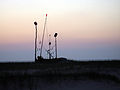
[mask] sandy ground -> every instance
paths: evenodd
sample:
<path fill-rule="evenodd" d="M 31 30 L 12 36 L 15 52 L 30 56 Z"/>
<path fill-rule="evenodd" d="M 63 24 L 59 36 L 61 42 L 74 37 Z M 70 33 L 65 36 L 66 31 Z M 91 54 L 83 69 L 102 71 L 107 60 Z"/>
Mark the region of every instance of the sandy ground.
<path fill-rule="evenodd" d="M 91 80 L 87 79 L 77 80 L 78 79 L 74 80 L 69 78 L 69 79 L 64 78 L 60 79 L 56 78 L 58 79 L 48 78 L 32 77 L 30 78 L 4 78 L 0 79 L 0 90 L 120 90 L 120 83 L 113 82 L 108 80 Z"/>
<path fill-rule="evenodd" d="M 56 61 L 56 62 L 52 63 L 54 62 L 35 63 L 1 63 L 0 66 L 0 90 L 120 90 L 120 63 L 119 61 L 105 62 L 65 62 L 67 61 L 60 62 Z"/>

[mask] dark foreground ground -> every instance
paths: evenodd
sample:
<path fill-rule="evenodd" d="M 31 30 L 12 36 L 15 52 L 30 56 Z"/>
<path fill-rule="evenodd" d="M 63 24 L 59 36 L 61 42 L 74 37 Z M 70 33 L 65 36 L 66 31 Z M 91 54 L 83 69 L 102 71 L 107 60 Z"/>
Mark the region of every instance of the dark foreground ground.
<path fill-rule="evenodd" d="M 120 90 L 120 61 L 96 61 L 82 62 L 63 60 L 53 60 L 45 61 L 45 60 L 40 62 L 34 63 L 36 62 L 17 63 L 0 63 L 0 90 Z"/>

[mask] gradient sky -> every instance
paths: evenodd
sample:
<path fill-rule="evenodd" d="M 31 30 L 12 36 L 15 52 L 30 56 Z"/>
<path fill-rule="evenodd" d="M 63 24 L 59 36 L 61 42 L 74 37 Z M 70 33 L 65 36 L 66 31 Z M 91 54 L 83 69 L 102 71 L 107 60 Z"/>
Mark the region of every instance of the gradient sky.
<path fill-rule="evenodd" d="M 115 59 L 120 59 L 120 0 L 0 0 L 0 61 L 34 61 L 34 39 L 35 33 L 33 21 L 38 21 L 39 39 L 38 41 L 40 41 L 42 33 L 44 22 L 46 12 L 48 14 L 47 27 L 47 33 L 51 34 L 53 36 L 55 32 L 59 33 L 58 40 L 58 56 L 61 57 L 66 57 L 70 59 L 82 60 Z M 52 40 L 54 40 L 55 39 L 51 36 Z M 44 56 L 46 56 L 46 53 L 44 52 Z M 46 48 L 47 50 L 47 47 L 43 47 Z"/>

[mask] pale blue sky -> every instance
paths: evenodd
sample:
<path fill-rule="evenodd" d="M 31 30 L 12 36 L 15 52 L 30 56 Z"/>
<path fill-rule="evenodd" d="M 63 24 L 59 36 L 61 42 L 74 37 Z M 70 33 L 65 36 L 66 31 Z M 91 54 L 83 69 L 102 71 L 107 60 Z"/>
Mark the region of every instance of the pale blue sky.
<path fill-rule="evenodd" d="M 44 22 L 45 14 L 48 13 L 48 17 L 47 26 L 48 32 L 52 35 L 56 32 L 60 33 L 59 34 L 58 41 L 58 56 L 61 57 L 66 57 L 72 59 L 82 60 L 88 59 L 86 60 L 93 59 L 120 59 L 120 0 L 0 0 L 0 21 L 1 19 L 0 26 L 0 61 L 17 61 L 15 60 L 22 61 L 24 60 L 29 61 L 34 61 L 34 27 L 33 22 L 36 21 L 38 22 L 39 42 L 41 37 Z M 46 54 L 44 51 L 44 56 L 46 56 Z M 47 43 L 46 39 L 45 44 Z M 45 48 L 47 48 L 46 45 Z"/>

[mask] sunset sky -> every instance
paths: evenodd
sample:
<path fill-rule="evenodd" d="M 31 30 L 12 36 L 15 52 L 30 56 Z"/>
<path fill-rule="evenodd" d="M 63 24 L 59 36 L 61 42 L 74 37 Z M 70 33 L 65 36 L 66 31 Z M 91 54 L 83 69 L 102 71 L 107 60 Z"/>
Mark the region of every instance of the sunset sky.
<path fill-rule="evenodd" d="M 38 21 L 38 42 L 40 42 L 42 35 L 46 12 L 48 15 L 45 39 L 48 39 L 47 38 L 47 34 L 51 34 L 51 38 L 53 42 L 54 41 L 54 37 L 53 36 L 56 31 L 58 34 L 58 57 L 65 57 L 70 59 L 81 60 L 97 60 L 102 59 L 100 60 L 107 59 L 120 59 L 120 0 L 0 0 L 0 61 L 34 61 L 34 40 L 35 34 L 34 21 Z M 48 40 L 45 40 L 45 46 L 43 50 L 47 49 L 46 45 L 47 41 Z M 44 58 L 46 55 L 45 51 L 44 50 L 43 54 Z M 54 45 L 54 42 L 51 44 Z M 40 46 L 39 43 L 38 46 Z"/>

